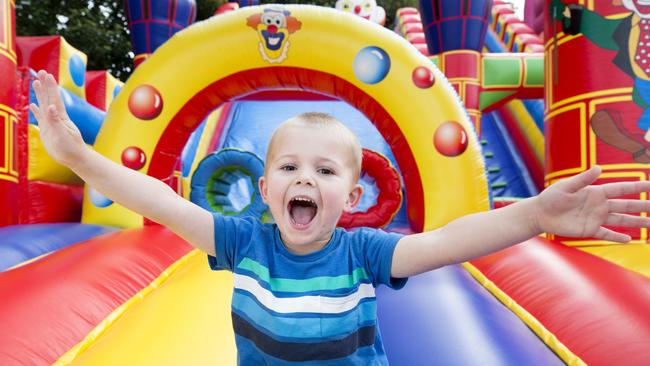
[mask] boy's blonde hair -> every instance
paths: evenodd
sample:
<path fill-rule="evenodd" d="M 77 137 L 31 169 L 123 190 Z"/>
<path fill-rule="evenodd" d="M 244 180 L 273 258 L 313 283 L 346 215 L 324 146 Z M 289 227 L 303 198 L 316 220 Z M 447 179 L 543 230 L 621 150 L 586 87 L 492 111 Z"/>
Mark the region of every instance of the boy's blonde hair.
<path fill-rule="evenodd" d="M 347 146 L 350 150 L 351 163 L 353 182 L 357 183 L 361 171 L 362 153 L 362 149 L 358 139 L 354 133 L 347 127 L 330 114 L 319 112 L 307 112 L 291 118 L 281 123 L 274 132 L 268 145 L 265 163 L 265 173 L 272 159 L 277 139 L 286 128 L 298 126 L 301 127 L 310 127 L 316 129 L 327 129 L 332 133 L 338 134 L 342 144 Z"/>

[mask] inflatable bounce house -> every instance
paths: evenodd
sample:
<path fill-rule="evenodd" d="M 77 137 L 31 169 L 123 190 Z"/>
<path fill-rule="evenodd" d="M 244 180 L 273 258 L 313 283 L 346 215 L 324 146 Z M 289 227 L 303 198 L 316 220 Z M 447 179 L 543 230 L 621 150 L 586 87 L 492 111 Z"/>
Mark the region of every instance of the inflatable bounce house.
<path fill-rule="evenodd" d="M 165 182 L 181 195 L 207 209 L 229 215 L 253 215 L 263 220 L 271 219 L 256 190 L 271 132 L 284 119 L 310 110 L 330 113 L 351 127 L 364 145 L 362 183 L 366 191 L 359 211 L 341 217 L 341 227 L 372 226 L 405 233 L 434 229 L 461 215 L 495 208 L 538 193 L 544 186 L 599 164 L 604 168 L 601 181 L 648 180 L 649 167 L 646 80 L 641 43 L 631 52 L 626 36 L 643 43 L 646 6 L 639 1 L 527 1 L 529 25 L 516 17 L 508 4 L 496 0 L 420 1 L 420 7 L 399 9 L 393 31 L 378 25 L 384 16 L 374 1 L 338 0 L 337 9 L 295 5 L 225 4 L 212 18 L 195 24 L 194 0 L 168 1 L 126 1 L 137 69 L 123 85 L 105 71 L 86 71 L 86 56 L 59 37 L 16 37 L 13 0 L 0 3 L 0 239 L 0 365 L 231 365 L 237 362 L 231 318 L 232 275 L 209 270 L 206 256 L 166 229 L 106 198 L 47 155 L 27 106 L 34 97 L 30 86 L 35 70 L 44 69 L 55 75 L 71 117 L 88 145 L 117 163 Z M 377 313 L 389 361 L 393 365 L 650 365 L 650 256 L 647 228 L 628 230 L 634 241 L 624 246 L 590 239 L 538 238 L 462 265 L 449 266 L 411 278 L 403 290 L 377 289 Z M 542 28 L 539 13 L 553 9 Z"/>

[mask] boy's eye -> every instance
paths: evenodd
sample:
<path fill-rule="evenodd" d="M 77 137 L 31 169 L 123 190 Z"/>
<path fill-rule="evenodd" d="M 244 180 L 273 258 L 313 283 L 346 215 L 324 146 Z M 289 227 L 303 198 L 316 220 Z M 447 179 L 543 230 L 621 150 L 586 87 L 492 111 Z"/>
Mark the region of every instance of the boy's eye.
<path fill-rule="evenodd" d="M 319 167 L 318 172 L 324 175 L 330 175 L 334 174 L 334 171 L 328 168 L 320 168 Z"/>
<path fill-rule="evenodd" d="M 292 171 L 296 170 L 296 167 L 292 165 L 284 165 L 286 166 L 282 166 L 280 169 L 284 171 Z"/>

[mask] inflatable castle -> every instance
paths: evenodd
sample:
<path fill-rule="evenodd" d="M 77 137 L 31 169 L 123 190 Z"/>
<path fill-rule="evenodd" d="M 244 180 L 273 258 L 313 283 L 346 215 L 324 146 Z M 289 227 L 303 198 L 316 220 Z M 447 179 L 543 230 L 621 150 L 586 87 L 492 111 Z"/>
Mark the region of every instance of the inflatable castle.
<path fill-rule="evenodd" d="M 499 0 L 421 1 L 419 8 L 400 8 L 392 31 L 380 25 L 385 16 L 374 1 L 337 0 L 337 9 L 296 5 L 257 5 L 255 1 L 224 4 L 211 19 L 195 23 L 196 6 L 194 1 L 126 1 L 137 69 L 124 84 L 105 71 L 86 71 L 87 56 L 59 36 L 16 37 L 13 1 L 0 2 L 0 72 L 0 190 L 0 365 L 168 365 L 235 364 L 237 359 L 231 320 L 232 274 L 209 269 L 206 256 L 166 229 L 112 201 L 50 158 L 41 144 L 38 127 L 26 107 L 34 98 L 31 84 L 36 70 L 45 69 L 54 75 L 70 115 L 89 146 L 118 164 L 163 181 L 183 197 L 213 212 L 272 220 L 257 190 L 257 179 L 263 174 L 266 146 L 275 127 L 288 118 L 310 110 L 331 113 L 356 133 L 364 147 L 361 181 L 365 192 L 359 211 L 344 215 L 338 225 L 351 229 L 365 225 L 408 234 L 437 228 L 459 216 L 499 207 L 536 194 L 546 186 L 598 164 L 604 168 L 600 182 L 648 180 L 643 91 L 625 71 L 609 64 L 619 50 L 606 37 L 639 11 L 627 3 L 527 1 L 527 23 L 515 16 L 510 5 Z M 411 278 L 403 290 L 377 289 L 377 314 L 388 358 L 391 365 L 647 365 L 650 360 L 650 253 L 646 228 L 628 230 L 633 243 L 621 245 L 584 238 L 539 237 L 468 263 L 446 267 Z M 565 2 L 571 16 L 554 14 L 542 28 L 538 13 Z"/>

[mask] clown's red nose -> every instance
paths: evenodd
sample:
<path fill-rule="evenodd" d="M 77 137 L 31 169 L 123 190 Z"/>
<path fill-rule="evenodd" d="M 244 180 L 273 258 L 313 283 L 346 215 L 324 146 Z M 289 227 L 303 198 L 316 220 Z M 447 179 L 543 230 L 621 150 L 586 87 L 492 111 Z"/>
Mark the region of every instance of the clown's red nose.
<path fill-rule="evenodd" d="M 277 33 L 277 26 L 273 25 L 269 25 L 267 29 L 269 33 L 273 34 Z"/>
<path fill-rule="evenodd" d="M 360 5 L 356 5 L 354 9 L 355 13 L 355 14 L 359 14 L 361 10 L 361 6 Z"/>

